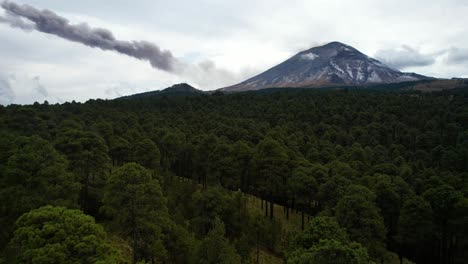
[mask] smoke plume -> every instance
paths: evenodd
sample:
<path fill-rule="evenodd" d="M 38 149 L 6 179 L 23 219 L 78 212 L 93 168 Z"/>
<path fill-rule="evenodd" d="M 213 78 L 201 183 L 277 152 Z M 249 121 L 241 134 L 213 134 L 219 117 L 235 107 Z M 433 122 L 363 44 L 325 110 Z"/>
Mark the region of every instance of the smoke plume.
<path fill-rule="evenodd" d="M 162 50 L 155 44 L 145 41 L 125 41 L 116 39 L 111 31 L 103 28 L 92 28 L 86 23 L 76 24 L 72 24 L 66 19 L 49 10 L 39 10 L 31 6 L 25 4 L 21 5 L 8 1 L 1 2 L 1 7 L 6 10 L 6 15 L 0 18 L 0 23 L 5 23 L 10 25 L 11 27 L 20 28 L 27 31 L 36 30 L 45 33 L 54 35 L 71 41 L 80 43 L 90 47 L 114 51 L 142 60 L 149 61 L 152 67 L 169 72 L 174 72 L 179 64 L 178 60 L 172 55 L 170 51 Z"/>
<path fill-rule="evenodd" d="M 34 25 L 27 23 L 24 20 L 17 16 L 13 15 L 9 13 L 6 13 L 5 17 L 0 16 L 0 23 L 6 23 L 10 25 L 10 26 L 14 28 L 18 28 L 22 29 L 26 31 L 31 31 L 35 29 Z"/>

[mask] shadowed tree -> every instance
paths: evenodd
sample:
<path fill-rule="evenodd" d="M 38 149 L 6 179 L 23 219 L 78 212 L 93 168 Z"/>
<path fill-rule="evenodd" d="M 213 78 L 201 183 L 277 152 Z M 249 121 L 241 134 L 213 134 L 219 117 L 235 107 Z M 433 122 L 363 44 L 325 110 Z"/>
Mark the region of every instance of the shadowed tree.
<path fill-rule="evenodd" d="M 125 139 L 121 137 L 117 136 L 112 136 L 109 140 L 109 154 L 112 159 L 112 164 L 113 166 L 122 165 L 125 163 L 124 162 L 128 161 L 130 157 L 130 146 L 129 142 Z"/>
<path fill-rule="evenodd" d="M 133 249 L 133 258 L 134 262 L 141 260 L 153 261 L 157 260 L 165 260 L 167 252 L 163 244 L 163 238 L 162 231 L 170 225 L 170 221 L 166 204 L 166 200 L 163 195 L 158 181 L 152 178 L 151 173 L 141 166 L 134 163 L 128 163 L 114 171 L 110 177 L 109 177 L 103 200 L 104 205 L 103 210 L 112 217 L 114 223 L 122 233 L 123 236 L 127 236 L 131 241 Z"/>
<path fill-rule="evenodd" d="M 256 181 L 256 185 L 262 197 L 266 200 L 270 201 L 270 218 L 273 218 L 273 205 L 277 200 L 274 198 L 280 197 L 286 190 L 286 181 L 288 174 L 288 157 L 285 150 L 281 144 L 275 140 L 269 137 L 267 137 L 258 144 L 253 158 L 253 168 Z"/>
<path fill-rule="evenodd" d="M 403 204 L 398 222 L 398 233 L 395 238 L 400 245 L 400 264 L 402 259 L 401 252 L 417 263 L 424 263 L 428 261 L 427 256 L 423 250 L 431 240 L 433 233 L 433 221 L 431 205 L 423 198 L 419 196 L 415 196 L 410 198 Z"/>
<path fill-rule="evenodd" d="M 154 171 L 160 168 L 161 155 L 159 150 L 155 143 L 149 138 L 146 138 L 141 141 L 137 142 L 134 148 L 133 158 L 135 162 L 143 166 L 148 169 L 150 169 Z"/>
<path fill-rule="evenodd" d="M 300 207 L 301 213 L 301 229 L 304 230 L 304 213 L 307 211 L 310 215 L 311 211 L 311 205 L 312 201 L 317 195 L 318 183 L 312 175 L 313 171 L 304 167 L 300 167 L 293 170 L 291 177 L 288 180 L 288 186 L 293 197 L 293 201 Z M 287 213 L 287 218 L 289 215 L 289 207 Z"/>
<path fill-rule="evenodd" d="M 347 189 L 345 194 L 338 203 L 336 207 L 336 217 L 341 226 L 347 229 L 351 240 L 361 243 L 368 248 L 371 256 L 375 259 L 383 259 L 385 254 L 385 246 L 384 242 L 386 232 L 383 219 L 379 213 L 379 209 L 375 204 L 375 194 L 364 186 L 356 185 L 350 185 Z"/>
<path fill-rule="evenodd" d="M 66 171 L 67 165 L 66 159 L 55 150 L 49 142 L 36 136 L 28 138 L 26 137 L 20 137 L 14 141 L 15 146 L 9 154 L 6 164 L 2 169 L 2 178 L 0 178 L 0 198 L 2 206 L 0 208 L 0 223 L 3 228 L 1 233 L 0 243 L 5 243 L 8 241 L 13 223 L 20 215 L 33 209 L 47 204 L 60 205 L 71 207 L 77 207 L 79 185 L 75 180 L 72 174 Z"/>
<path fill-rule="evenodd" d="M 70 162 L 69 165 L 70 170 L 80 177 L 81 188 L 80 197 L 80 204 L 81 208 L 85 213 L 89 213 L 93 215 L 97 214 L 100 204 L 102 193 L 101 189 L 105 183 L 105 178 L 109 171 L 110 161 L 108 154 L 108 148 L 101 136 L 91 132 L 85 132 L 77 130 L 62 130 L 56 138 L 55 147 L 67 157 Z"/>
<path fill-rule="evenodd" d="M 240 264 L 241 260 L 240 256 L 236 253 L 235 249 L 229 242 L 225 237 L 225 230 L 223 222 L 217 217 L 214 222 L 213 228 L 209 231 L 205 238 L 201 241 L 196 254 L 197 263 L 204 264 Z"/>
<path fill-rule="evenodd" d="M 458 208 L 463 198 L 463 195 L 452 187 L 448 185 L 441 185 L 429 189 L 421 195 L 431 204 L 431 206 L 434 218 L 436 236 L 440 242 L 440 246 L 438 254 L 439 260 L 444 263 L 448 263 L 452 257 L 453 251 L 453 245 L 452 241 L 456 238 L 457 231 L 454 222 L 457 218 Z"/>

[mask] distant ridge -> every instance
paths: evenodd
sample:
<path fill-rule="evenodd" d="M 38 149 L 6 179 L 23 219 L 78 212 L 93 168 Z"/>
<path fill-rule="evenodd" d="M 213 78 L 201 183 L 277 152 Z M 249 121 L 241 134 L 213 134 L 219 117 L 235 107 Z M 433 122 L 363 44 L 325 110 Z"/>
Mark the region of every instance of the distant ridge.
<path fill-rule="evenodd" d="M 338 42 L 332 42 L 325 45 L 309 49 L 299 53 L 287 60 L 275 66 L 260 74 L 238 84 L 220 89 L 222 91 L 241 91 L 256 90 L 277 87 L 315 87 L 338 86 L 350 86 L 371 85 L 435 79 L 414 73 L 404 73 L 390 67 L 375 59 L 369 57 L 351 46 Z"/>
<path fill-rule="evenodd" d="M 122 97 L 119 98 L 139 98 L 155 96 L 172 95 L 177 95 L 184 96 L 201 94 L 205 93 L 202 91 L 197 89 L 186 83 L 179 83 L 181 84 L 176 84 L 170 87 L 166 88 L 162 90 L 158 90 L 141 93 L 131 95 Z"/>

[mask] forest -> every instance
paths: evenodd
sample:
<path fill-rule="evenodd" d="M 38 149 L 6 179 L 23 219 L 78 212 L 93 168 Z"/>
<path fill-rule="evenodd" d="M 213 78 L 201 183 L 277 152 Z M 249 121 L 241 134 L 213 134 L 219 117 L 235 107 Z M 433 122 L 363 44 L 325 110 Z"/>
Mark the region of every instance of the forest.
<path fill-rule="evenodd" d="M 284 90 L 265 92 L 160 95 L 57 104 L 41 103 L 0 106 L 0 263 L 167 263 L 228 264 L 251 263 L 326 264 L 399 263 L 451 264 L 468 263 L 468 91 L 421 92 L 378 89 L 306 90 Z"/>

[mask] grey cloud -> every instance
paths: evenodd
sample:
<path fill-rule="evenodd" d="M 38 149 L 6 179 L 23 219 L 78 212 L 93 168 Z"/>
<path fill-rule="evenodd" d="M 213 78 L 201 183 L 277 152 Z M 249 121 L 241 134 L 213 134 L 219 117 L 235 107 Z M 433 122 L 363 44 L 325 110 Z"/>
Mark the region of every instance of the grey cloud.
<path fill-rule="evenodd" d="M 7 105 L 7 104 L 11 104 L 15 98 L 15 94 L 10 85 L 9 80 L 0 76 L 0 104 Z"/>
<path fill-rule="evenodd" d="M 37 76 L 33 78 L 35 85 L 34 89 L 40 94 L 45 97 L 48 97 L 49 94 L 47 90 L 40 82 L 40 78 L 41 77 Z"/>
<path fill-rule="evenodd" d="M 452 48 L 451 49 L 447 51 L 448 55 L 447 59 L 449 63 L 461 64 L 462 63 L 468 62 L 468 49 Z"/>
<path fill-rule="evenodd" d="M 162 50 L 155 44 L 145 41 L 128 41 L 118 40 L 110 30 L 102 28 L 96 28 L 90 27 L 87 23 L 75 24 L 70 24 L 69 20 L 49 10 L 39 10 L 29 5 L 20 5 L 7 0 L 2 2 L 0 6 L 6 10 L 6 15 L 0 18 L 0 23 L 5 23 L 13 27 L 22 29 L 28 31 L 33 30 L 57 36 L 67 40 L 83 44 L 90 47 L 113 51 L 142 60 L 149 61 L 152 67 L 169 72 L 184 76 L 189 81 L 193 81 L 204 87 L 216 88 L 224 86 L 225 83 L 233 83 L 239 80 L 239 76 L 224 69 L 217 68 L 214 63 L 208 60 L 196 65 L 190 65 L 183 62 L 173 56 L 170 51 Z M 113 89 L 109 88 L 104 92 L 109 95 L 111 94 L 120 95 L 123 89 Z M 44 87 L 38 86 L 37 91 L 43 95 L 48 93 Z"/>
<path fill-rule="evenodd" d="M 103 28 L 91 28 L 88 24 L 84 23 L 76 25 L 71 24 L 66 18 L 60 16 L 49 10 L 40 10 L 28 5 L 21 5 L 8 1 L 4 1 L 1 5 L 7 12 L 6 16 L 0 18 L 0 22 L 6 23 L 13 27 L 20 28 L 24 30 L 36 30 L 45 33 L 51 34 L 71 41 L 80 43 L 90 47 L 114 51 L 142 60 L 149 61 L 153 67 L 169 72 L 173 72 L 180 64 L 176 58 L 174 58 L 170 51 L 162 50 L 155 44 L 145 41 L 129 41 L 117 40 L 111 31 Z M 30 24 L 21 19 L 26 19 L 32 23 Z"/>
<path fill-rule="evenodd" d="M 19 17 L 7 12 L 4 17 L 0 16 L 0 23 L 6 23 L 10 25 L 11 27 L 15 28 L 19 28 L 26 31 L 33 31 L 35 28 L 36 27 L 32 24 L 26 22 L 22 19 Z"/>
<path fill-rule="evenodd" d="M 402 69 L 408 67 L 418 67 L 431 65 L 435 63 L 435 56 L 432 54 L 423 54 L 418 50 L 406 45 L 402 45 L 400 49 L 391 49 L 379 50 L 375 55 L 376 58 L 391 67 L 398 69 Z"/>

